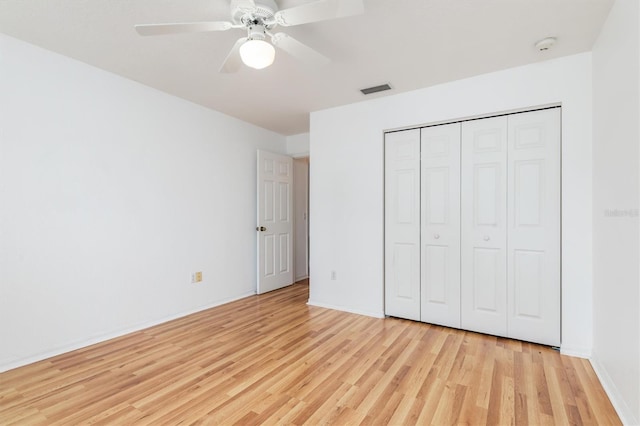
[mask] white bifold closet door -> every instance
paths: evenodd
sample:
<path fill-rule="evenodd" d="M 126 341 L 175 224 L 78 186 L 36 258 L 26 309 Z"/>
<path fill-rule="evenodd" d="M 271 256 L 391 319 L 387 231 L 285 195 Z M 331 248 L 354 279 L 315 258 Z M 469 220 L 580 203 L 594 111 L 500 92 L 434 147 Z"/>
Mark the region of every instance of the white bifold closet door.
<path fill-rule="evenodd" d="M 561 245 L 560 240 L 561 197 L 560 108 L 509 115 L 508 181 L 507 220 L 508 230 L 507 241 L 508 337 L 543 343 L 554 346 L 560 346 Z"/>
<path fill-rule="evenodd" d="M 542 110 L 389 133 L 385 134 L 385 313 L 389 315 L 556 346 L 560 345 L 560 204 L 560 108 Z"/>
<path fill-rule="evenodd" d="M 560 345 L 560 126 L 560 108 L 550 109 L 466 122 L 462 124 L 462 132 L 461 299 L 461 322 L 464 329 L 525 340 L 556 346 Z"/>
<path fill-rule="evenodd" d="M 460 137 L 461 127 L 459 123 L 421 128 L 421 321 L 452 327 L 460 328 Z"/>
<path fill-rule="evenodd" d="M 507 219 L 506 215 L 507 195 L 507 116 L 470 121 L 462 123 L 462 166 L 461 183 L 462 197 L 461 230 L 462 234 L 461 261 L 461 322 L 464 329 L 502 336 L 507 336 L 507 250 L 506 246 Z"/>
<path fill-rule="evenodd" d="M 420 129 L 385 134 L 385 303 L 385 312 L 388 315 L 420 321 Z"/>

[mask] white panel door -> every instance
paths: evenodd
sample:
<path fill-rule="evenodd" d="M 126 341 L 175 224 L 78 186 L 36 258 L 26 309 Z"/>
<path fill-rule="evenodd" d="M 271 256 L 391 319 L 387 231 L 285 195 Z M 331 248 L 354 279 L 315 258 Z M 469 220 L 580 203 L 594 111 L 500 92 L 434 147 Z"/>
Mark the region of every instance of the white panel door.
<path fill-rule="evenodd" d="M 508 186 L 508 307 L 508 337 L 555 346 L 560 346 L 560 126 L 560 108 L 509 115 Z"/>
<path fill-rule="evenodd" d="M 421 321 L 459 328 L 460 324 L 460 137 L 461 127 L 459 123 L 429 127 L 421 129 Z"/>
<path fill-rule="evenodd" d="M 385 315 L 420 321 L 420 129 L 385 134 Z"/>
<path fill-rule="evenodd" d="M 292 193 L 293 175 L 292 158 L 258 150 L 257 155 L 257 230 L 258 234 L 257 243 L 257 290 L 259 294 L 287 286 L 293 283 L 293 220 Z"/>
<path fill-rule="evenodd" d="M 506 208 L 507 174 L 507 116 L 464 122 L 462 126 L 461 229 L 462 234 L 461 247 L 461 324 L 464 329 L 502 336 L 507 336 L 506 234 L 507 228 Z"/>

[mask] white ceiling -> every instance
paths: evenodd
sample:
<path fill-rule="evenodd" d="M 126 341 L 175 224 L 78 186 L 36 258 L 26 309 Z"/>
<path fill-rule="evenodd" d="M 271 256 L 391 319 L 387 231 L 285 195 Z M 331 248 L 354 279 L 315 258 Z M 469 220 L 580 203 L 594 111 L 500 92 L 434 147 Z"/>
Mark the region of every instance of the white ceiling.
<path fill-rule="evenodd" d="M 229 19 L 229 0 L 0 0 L 0 32 L 56 52 L 285 135 L 308 132 L 309 112 L 366 99 L 358 89 L 389 82 L 394 90 L 365 97 L 385 96 L 484 73 L 590 50 L 614 0 L 364 0 L 365 15 L 281 29 L 333 60 L 330 65 L 311 69 L 278 50 L 274 66 L 259 71 L 243 67 L 237 74 L 219 74 L 218 69 L 237 38 L 244 36 L 242 29 L 218 33 L 200 33 L 146 37 L 138 36 L 132 26 L 138 23 L 182 22 Z M 540 53 L 533 46 L 536 41 L 547 36 L 557 36 L 559 41 L 553 50 Z M 276 0 L 282 9 L 314 0 Z"/>

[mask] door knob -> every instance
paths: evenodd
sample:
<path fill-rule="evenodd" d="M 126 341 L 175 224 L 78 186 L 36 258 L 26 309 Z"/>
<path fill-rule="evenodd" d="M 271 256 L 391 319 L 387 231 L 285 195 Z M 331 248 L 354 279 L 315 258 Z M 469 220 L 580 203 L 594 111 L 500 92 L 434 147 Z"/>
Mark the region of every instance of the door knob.
<path fill-rule="evenodd" d="M 256 230 L 259 231 L 263 232 L 266 231 L 266 227 L 262 226 L 258 227 L 256 227 Z"/>
<path fill-rule="evenodd" d="M 483 239 L 485 240 L 483 241 L 489 241 L 490 239 L 491 238 L 487 235 L 485 235 Z"/>
<path fill-rule="evenodd" d="M 440 235 L 436 233 L 435 235 L 434 233 L 434 239 L 439 239 L 440 237 Z"/>

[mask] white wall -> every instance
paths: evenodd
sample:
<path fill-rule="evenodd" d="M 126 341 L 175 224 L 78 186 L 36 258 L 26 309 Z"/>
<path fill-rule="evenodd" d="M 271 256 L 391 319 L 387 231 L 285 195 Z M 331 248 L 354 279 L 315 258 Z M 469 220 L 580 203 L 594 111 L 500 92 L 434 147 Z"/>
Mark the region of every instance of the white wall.
<path fill-rule="evenodd" d="M 317 112 L 311 114 L 311 204 L 310 208 L 311 276 L 310 304 L 378 316 L 383 316 L 383 130 L 449 120 L 554 103 L 562 103 L 563 125 L 562 135 L 563 174 L 562 178 L 563 192 L 562 349 L 564 353 L 589 356 L 592 344 L 592 283 L 591 258 L 592 200 L 591 177 L 592 172 L 591 137 L 592 102 L 591 53 L 586 53 L 475 77 L 411 92 Z M 336 280 L 331 280 L 331 271 L 336 271 Z"/>
<path fill-rule="evenodd" d="M 0 371 L 253 293 L 256 287 L 255 228 L 255 149 L 285 152 L 284 137 L 0 34 Z M 204 283 L 190 285 L 190 272 L 203 271 Z"/>
<path fill-rule="evenodd" d="M 640 189 L 640 131 L 638 126 L 640 114 L 640 30 L 640 7 L 637 0 L 618 0 L 614 5 L 593 50 L 594 136 L 594 196 L 594 242 L 593 246 L 594 294 L 594 337 L 593 364 L 619 413 L 627 424 L 640 424 L 640 273 L 638 266 L 640 259 L 640 230 L 638 216 Z"/>
<path fill-rule="evenodd" d="M 309 133 L 303 133 L 301 134 L 287 136 L 286 141 L 286 154 L 295 158 L 298 157 L 304 157 L 309 155 L 310 147 L 310 137 Z"/>

